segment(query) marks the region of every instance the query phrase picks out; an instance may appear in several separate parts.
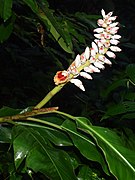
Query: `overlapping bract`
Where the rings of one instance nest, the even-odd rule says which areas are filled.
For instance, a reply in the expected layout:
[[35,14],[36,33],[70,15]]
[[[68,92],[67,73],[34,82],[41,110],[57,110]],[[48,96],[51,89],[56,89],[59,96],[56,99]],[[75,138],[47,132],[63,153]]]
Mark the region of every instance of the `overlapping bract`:
[[58,71],[54,77],[54,81],[56,85],[62,84],[70,81],[70,82],[74,84],[82,90],[85,91],[85,89],[82,83],[77,77],[79,75],[87,79],[92,79],[92,77],[89,73],[97,72],[99,73],[101,69],[105,68],[104,64],[108,64],[110,65],[112,64],[110,60],[107,58],[114,58],[116,57],[115,52],[120,52],[121,50],[117,45],[121,36],[117,34],[119,28],[117,25],[120,23],[116,22],[112,22],[116,20],[117,16],[112,16],[113,12],[109,12],[108,14],[105,14],[105,12],[102,8],[101,12],[103,19],[98,19],[97,23],[99,27],[95,29],[94,28],[94,32],[95,40],[91,43],[91,48],[87,47],[86,46],[85,52],[80,55],[78,54],[75,59],[66,71]]

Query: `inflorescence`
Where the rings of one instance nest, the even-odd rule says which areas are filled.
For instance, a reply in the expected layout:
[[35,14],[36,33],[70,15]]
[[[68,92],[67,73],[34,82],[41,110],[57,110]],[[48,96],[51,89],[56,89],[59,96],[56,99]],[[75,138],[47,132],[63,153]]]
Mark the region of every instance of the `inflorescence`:
[[109,12],[108,14],[105,14],[105,12],[102,8],[101,12],[103,19],[98,19],[97,23],[99,27],[95,29],[94,30],[95,35],[94,33],[95,38],[93,42],[91,44],[92,48],[86,47],[86,48],[84,52],[80,55],[78,54],[75,59],[72,63],[67,70],[59,71],[55,74],[54,81],[56,85],[57,85],[65,83],[70,82],[74,84],[82,90],[85,91],[85,89],[81,81],[77,78],[79,75],[87,79],[92,79],[91,73],[96,72],[98,73],[105,68],[104,64],[108,64],[110,65],[112,64],[110,60],[106,57],[112,58],[116,58],[115,52],[120,52],[121,50],[117,45],[121,36],[117,34],[119,28],[117,25],[120,23],[116,22],[112,22],[116,20],[117,16],[112,16],[113,12]]

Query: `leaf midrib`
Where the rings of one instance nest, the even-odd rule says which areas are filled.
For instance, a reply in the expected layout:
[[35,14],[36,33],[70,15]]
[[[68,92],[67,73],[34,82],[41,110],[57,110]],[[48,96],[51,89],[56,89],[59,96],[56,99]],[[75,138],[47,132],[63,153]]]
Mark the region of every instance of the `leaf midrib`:
[[86,141],[94,146],[96,146],[94,143],[80,135],[69,129],[63,126],[61,126],[63,129],[73,134]]
[[135,171],[135,170],[132,166],[127,160],[126,158],[125,160],[125,158],[117,149],[112,146],[110,142],[109,142],[98,133],[93,129],[89,126],[85,124],[78,119],[77,120],[78,122],[88,129],[95,134],[97,135],[95,136],[97,136],[104,142],[113,150],[115,151],[113,152],[116,152],[123,160],[133,171],[134,173]]
[[[30,132],[28,131],[40,145],[45,152],[48,156],[52,162],[57,171],[57,172],[59,175],[61,179],[62,180],[64,178],[62,178],[60,173],[56,165],[55,164],[55,163],[47,151],[42,144],[36,137],[33,133],[32,134],[30,130]],[[39,135],[43,140],[44,142],[44,140],[40,134]]]

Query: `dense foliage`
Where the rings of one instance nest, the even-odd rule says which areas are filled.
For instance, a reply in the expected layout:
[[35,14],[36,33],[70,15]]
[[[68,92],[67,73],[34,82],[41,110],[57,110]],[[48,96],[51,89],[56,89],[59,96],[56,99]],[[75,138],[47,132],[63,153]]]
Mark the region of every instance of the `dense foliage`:
[[[113,0],[107,1],[90,1],[67,0],[62,3],[58,0],[57,1],[37,0],[1,0],[0,4],[0,108],[0,179],[20,180],[21,179],[33,179],[72,180],[76,179],[81,180],[131,180],[135,179],[135,133],[134,125],[135,117],[135,70],[134,55],[135,47],[134,26],[135,2],[126,0],[124,5],[122,0],[117,1]],[[94,38],[93,33],[93,29],[97,27],[96,21],[101,17],[100,12],[102,8],[108,12],[113,10],[118,17],[120,24],[120,33],[122,37],[120,45],[122,52],[118,53],[116,59],[111,59],[112,63],[112,67],[106,66],[105,70],[98,74],[93,74],[93,81],[81,79],[86,89],[85,93],[73,85],[69,83],[46,104],[44,108],[33,110],[33,107],[41,101],[48,92],[54,88],[53,78],[57,71],[67,69],[74,59],[77,54],[84,52],[85,47],[90,45]]]

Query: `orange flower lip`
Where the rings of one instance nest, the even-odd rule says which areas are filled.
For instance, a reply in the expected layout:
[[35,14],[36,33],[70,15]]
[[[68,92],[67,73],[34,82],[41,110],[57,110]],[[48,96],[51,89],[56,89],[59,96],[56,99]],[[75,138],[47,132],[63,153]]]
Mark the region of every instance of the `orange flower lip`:
[[65,71],[58,71],[54,77],[54,81],[56,85],[64,83],[68,80],[68,72],[64,70]]

